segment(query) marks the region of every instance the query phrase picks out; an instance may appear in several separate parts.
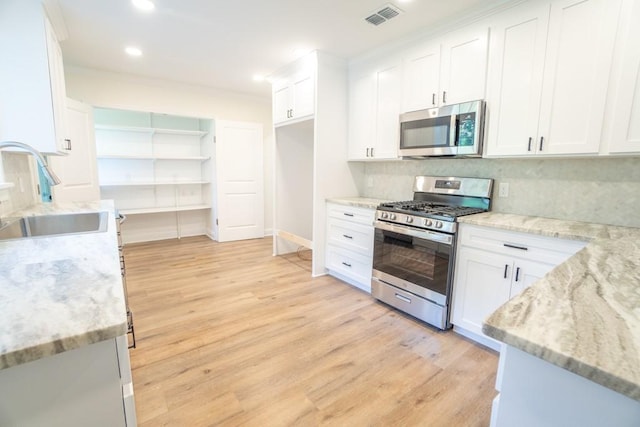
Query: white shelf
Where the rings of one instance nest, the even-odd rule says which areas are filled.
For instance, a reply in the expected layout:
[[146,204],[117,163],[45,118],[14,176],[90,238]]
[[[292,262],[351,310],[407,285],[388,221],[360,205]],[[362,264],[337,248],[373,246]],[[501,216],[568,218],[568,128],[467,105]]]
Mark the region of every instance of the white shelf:
[[210,184],[210,181],[192,181],[170,182],[158,182],[148,181],[142,182],[122,182],[100,183],[100,187],[116,187],[123,186],[121,187],[134,186],[166,186],[189,185],[199,185]]
[[200,156],[138,156],[116,155],[98,155],[97,158],[100,159],[106,159],[129,160],[183,160],[206,161],[210,159],[210,157]]
[[134,132],[154,134],[154,133],[165,134],[180,135],[193,136],[197,136],[201,137],[207,135],[208,131],[190,130],[167,129],[161,128],[142,127],[128,126],[116,126],[110,125],[96,124],[95,127],[96,130],[121,131],[124,132]]
[[160,213],[179,212],[183,211],[204,210],[212,208],[210,205],[189,205],[191,206],[171,207],[158,207],[150,208],[128,209],[118,209],[119,212],[125,215],[148,214],[156,213]]

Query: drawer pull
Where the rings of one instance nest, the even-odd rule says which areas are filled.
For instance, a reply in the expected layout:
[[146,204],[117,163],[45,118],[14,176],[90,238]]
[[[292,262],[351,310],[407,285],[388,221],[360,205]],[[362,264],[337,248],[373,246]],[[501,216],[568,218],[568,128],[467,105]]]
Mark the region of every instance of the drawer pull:
[[526,247],[520,246],[504,243],[503,246],[506,247],[521,250],[527,251],[529,249]]
[[345,234],[343,234],[343,238],[344,237],[348,239],[353,239],[353,237]]
[[505,266],[503,278],[505,279],[507,278],[508,268],[508,264],[505,264]]
[[519,281],[519,277],[520,267],[517,267],[516,271],[515,282],[518,282]]
[[345,213],[347,212],[343,213],[344,216],[353,217],[354,217],[354,214],[350,213]]
[[404,302],[409,304],[411,303],[411,299],[397,293],[395,293],[395,297],[400,300]]
[[351,268],[352,266],[351,264],[344,262],[342,262],[343,265],[348,267]]

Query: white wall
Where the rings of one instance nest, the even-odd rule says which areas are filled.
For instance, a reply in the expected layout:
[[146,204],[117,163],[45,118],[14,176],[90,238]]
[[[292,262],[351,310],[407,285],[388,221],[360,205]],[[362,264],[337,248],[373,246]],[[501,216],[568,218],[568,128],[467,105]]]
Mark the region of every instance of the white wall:
[[263,123],[264,137],[265,226],[265,233],[271,234],[273,221],[273,135],[270,94],[264,97],[253,96],[224,90],[162,80],[144,78],[123,74],[66,66],[65,71],[67,97],[96,106],[154,112],[208,118]]

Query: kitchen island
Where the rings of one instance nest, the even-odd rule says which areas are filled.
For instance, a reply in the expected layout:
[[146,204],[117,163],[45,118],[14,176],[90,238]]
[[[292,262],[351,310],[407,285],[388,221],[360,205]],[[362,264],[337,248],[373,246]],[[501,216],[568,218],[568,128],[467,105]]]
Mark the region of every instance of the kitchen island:
[[107,231],[28,238],[0,241],[0,388],[3,398],[0,404],[0,425],[36,424],[45,419],[48,425],[125,425],[123,405],[128,413],[128,425],[136,425],[126,335],[127,321],[119,257],[114,205],[110,200],[87,203],[59,204],[40,204],[11,216],[52,215],[83,212],[108,212]]
[[495,213],[484,213],[462,218],[461,222],[477,225],[566,239],[588,241],[587,246],[516,297],[510,300],[484,321],[483,332],[503,343],[497,388],[501,393],[496,399],[492,416],[492,425],[618,425],[640,425],[640,229]]

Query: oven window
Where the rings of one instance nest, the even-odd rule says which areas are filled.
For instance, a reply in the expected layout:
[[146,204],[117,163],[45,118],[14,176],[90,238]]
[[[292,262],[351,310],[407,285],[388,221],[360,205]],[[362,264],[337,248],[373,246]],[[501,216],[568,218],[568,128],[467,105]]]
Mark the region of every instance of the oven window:
[[402,134],[400,146],[401,149],[410,148],[429,148],[446,147],[450,145],[451,117],[437,117],[432,118],[401,123],[401,132]]
[[375,229],[374,255],[373,268],[406,281],[442,294],[446,296],[449,267],[449,262],[451,255],[451,246],[444,244],[393,232]]

